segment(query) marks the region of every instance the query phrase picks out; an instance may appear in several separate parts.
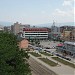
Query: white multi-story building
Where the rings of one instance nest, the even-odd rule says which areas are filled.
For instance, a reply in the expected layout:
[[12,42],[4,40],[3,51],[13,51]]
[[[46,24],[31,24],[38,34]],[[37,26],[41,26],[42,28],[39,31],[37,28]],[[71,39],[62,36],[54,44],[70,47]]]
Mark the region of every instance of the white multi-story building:
[[28,39],[48,39],[48,29],[46,28],[23,28],[23,32],[22,37]]

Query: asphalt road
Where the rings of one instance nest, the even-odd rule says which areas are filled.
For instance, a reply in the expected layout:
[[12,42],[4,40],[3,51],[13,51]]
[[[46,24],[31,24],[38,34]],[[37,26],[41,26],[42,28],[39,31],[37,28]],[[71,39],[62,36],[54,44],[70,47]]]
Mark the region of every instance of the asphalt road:
[[32,58],[30,56],[29,61],[30,67],[32,71],[32,75],[56,75],[53,71],[49,70],[49,69],[38,62]]

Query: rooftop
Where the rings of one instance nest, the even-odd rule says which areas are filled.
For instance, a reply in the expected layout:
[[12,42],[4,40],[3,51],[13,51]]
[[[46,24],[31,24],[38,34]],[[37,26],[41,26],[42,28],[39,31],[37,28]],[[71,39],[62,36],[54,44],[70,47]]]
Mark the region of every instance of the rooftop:
[[64,41],[66,42],[63,43],[72,44],[70,45],[75,45],[75,42]]
[[48,29],[46,28],[23,28],[23,31],[48,31]]

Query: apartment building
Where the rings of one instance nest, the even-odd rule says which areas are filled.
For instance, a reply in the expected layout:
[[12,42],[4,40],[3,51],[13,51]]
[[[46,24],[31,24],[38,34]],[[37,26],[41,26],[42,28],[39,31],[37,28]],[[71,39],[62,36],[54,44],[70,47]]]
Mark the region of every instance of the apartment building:
[[15,34],[16,35],[24,30],[22,29],[25,28],[29,28],[31,26],[28,24],[22,24],[17,22],[12,25],[11,26],[11,32]]
[[73,29],[69,36],[69,40],[71,41],[75,41],[75,29]]
[[62,34],[62,39],[66,41],[75,41],[75,29],[71,30],[64,30]]

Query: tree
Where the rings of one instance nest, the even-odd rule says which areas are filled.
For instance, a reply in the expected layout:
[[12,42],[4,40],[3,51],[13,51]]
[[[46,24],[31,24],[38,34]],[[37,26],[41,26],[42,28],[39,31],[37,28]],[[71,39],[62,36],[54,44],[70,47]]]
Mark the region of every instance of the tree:
[[18,46],[17,43],[17,37],[15,35],[4,32],[0,32],[0,75],[31,75],[31,71],[29,67],[29,65],[27,61],[29,57],[27,53],[28,52],[26,52],[21,49],[20,51]]

